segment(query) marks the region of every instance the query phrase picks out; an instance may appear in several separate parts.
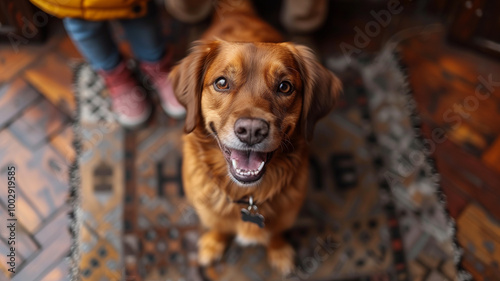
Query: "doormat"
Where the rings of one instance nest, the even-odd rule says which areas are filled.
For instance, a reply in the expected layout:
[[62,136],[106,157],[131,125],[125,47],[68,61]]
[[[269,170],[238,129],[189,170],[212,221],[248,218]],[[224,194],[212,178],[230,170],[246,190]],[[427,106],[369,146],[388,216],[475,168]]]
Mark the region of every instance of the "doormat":
[[[393,53],[388,50],[375,57],[366,56],[349,61],[331,59],[327,65],[342,79],[345,89],[337,108],[317,125],[310,156],[310,178],[307,198],[294,227],[287,234],[297,253],[297,268],[290,276],[281,277],[267,265],[265,249],[259,246],[242,248],[235,243],[230,245],[221,261],[205,269],[197,265],[197,241],[203,231],[196,214],[185,198],[181,178],[181,139],[184,123],[167,118],[158,105],[148,125],[135,131],[126,130],[117,125],[109,109],[109,100],[102,80],[84,63],[75,72],[75,89],[78,101],[78,120],[75,131],[78,160],[73,172],[73,225],[72,275],[80,280],[239,280],[467,280],[471,277],[460,265],[461,252],[455,240],[454,225],[445,208],[445,199],[439,188],[439,179],[420,137],[414,103],[405,75]],[[153,103],[159,104],[153,94]]]

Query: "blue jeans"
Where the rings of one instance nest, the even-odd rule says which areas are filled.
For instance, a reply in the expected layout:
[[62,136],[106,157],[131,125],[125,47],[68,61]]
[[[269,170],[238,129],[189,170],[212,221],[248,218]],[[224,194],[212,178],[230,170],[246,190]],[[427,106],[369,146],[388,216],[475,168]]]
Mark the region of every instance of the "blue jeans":
[[[87,60],[95,70],[110,70],[116,67],[121,61],[121,57],[117,45],[113,39],[110,27],[109,21],[90,21],[74,18],[64,18],[63,21],[66,31],[80,52]],[[150,1],[148,8],[148,14],[144,17],[133,19],[122,19],[118,20],[124,29],[126,38],[129,42],[136,58],[142,61],[151,62],[159,61],[163,56],[165,52],[165,46],[155,6],[154,1]]]

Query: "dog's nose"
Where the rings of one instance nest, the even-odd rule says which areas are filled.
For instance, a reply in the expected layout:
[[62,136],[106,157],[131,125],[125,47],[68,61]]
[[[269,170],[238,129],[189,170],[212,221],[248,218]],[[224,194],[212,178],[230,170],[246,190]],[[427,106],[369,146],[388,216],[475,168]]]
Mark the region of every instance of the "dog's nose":
[[253,145],[261,142],[268,136],[269,130],[269,123],[261,119],[253,118],[240,118],[235,122],[234,131],[237,137],[243,142],[249,145]]

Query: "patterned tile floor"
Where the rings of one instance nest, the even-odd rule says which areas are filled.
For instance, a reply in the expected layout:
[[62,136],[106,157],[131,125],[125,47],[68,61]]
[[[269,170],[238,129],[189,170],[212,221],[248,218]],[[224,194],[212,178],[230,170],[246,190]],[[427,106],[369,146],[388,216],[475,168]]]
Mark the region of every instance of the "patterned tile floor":
[[[16,210],[19,223],[17,238],[19,244],[17,271],[12,280],[26,281],[37,280],[67,280],[67,267],[65,259],[69,251],[70,240],[67,213],[68,167],[75,154],[71,147],[72,134],[70,126],[75,106],[72,94],[72,65],[82,59],[68,38],[60,28],[55,28],[47,42],[38,46],[22,46],[17,53],[9,44],[0,45],[0,177],[4,182],[0,182],[0,217],[2,226],[6,217],[6,168],[10,165],[16,166],[18,200]],[[403,58],[409,68],[411,83],[426,132],[426,136],[431,137],[434,128],[443,128],[449,137],[446,141],[438,145],[434,154],[442,179],[442,185],[448,197],[450,213],[457,219],[459,241],[465,248],[465,267],[473,273],[477,280],[496,280],[486,276],[500,276],[500,158],[500,123],[492,121],[499,119],[500,99],[497,91],[492,91],[489,101],[479,103],[480,109],[466,112],[467,116],[457,128],[450,128],[450,122],[442,118],[444,112],[456,104],[456,111],[467,107],[467,99],[480,83],[479,77],[493,76],[493,81],[499,81],[500,64],[473,52],[449,46],[444,41],[445,34],[441,32],[429,37],[407,40],[402,44]],[[0,280],[10,280],[6,267],[7,231],[3,226],[0,230]],[[352,42],[354,34],[351,29],[356,23],[344,23],[345,27],[338,31],[342,39]],[[322,40],[321,50],[327,48],[333,39]],[[402,22],[394,20],[395,25]],[[388,32],[395,29],[387,28]]]

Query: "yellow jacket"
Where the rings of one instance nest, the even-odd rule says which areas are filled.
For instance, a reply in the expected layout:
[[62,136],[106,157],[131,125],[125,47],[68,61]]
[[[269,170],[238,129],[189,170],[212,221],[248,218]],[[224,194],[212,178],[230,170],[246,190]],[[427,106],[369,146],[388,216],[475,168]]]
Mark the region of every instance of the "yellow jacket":
[[29,0],[34,4],[44,11],[57,17],[63,18],[68,17],[75,18],[79,18],[87,20],[106,20],[122,18],[128,19],[140,17],[145,15],[147,11],[147,2],[150,0]]

